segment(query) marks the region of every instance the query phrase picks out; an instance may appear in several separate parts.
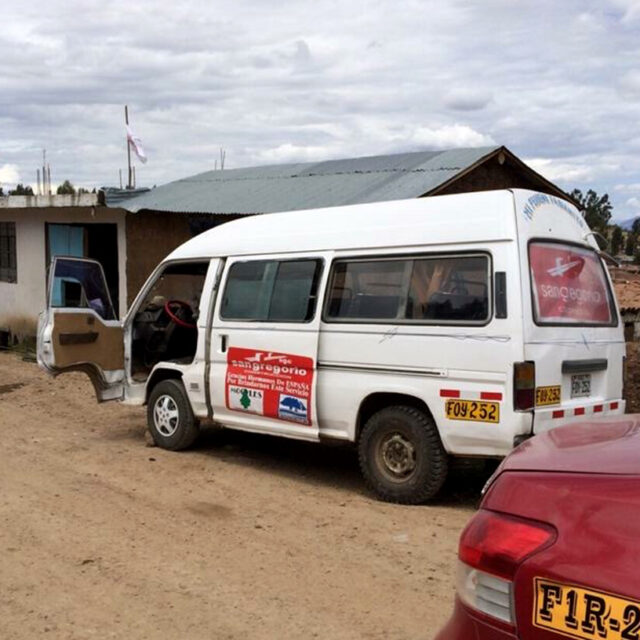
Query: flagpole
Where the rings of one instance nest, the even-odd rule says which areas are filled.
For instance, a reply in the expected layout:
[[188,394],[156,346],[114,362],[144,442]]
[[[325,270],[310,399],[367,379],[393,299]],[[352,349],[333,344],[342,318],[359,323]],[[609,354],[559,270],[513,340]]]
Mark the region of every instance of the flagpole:
[[[131,162],[130,143],[127,135],[127,148],[128,170],[128,180],[127,189],[132,189],[132,173]],[[125,105],[125,123],[128,127],[129,124],[128,115],[128,107],[129,106]]]

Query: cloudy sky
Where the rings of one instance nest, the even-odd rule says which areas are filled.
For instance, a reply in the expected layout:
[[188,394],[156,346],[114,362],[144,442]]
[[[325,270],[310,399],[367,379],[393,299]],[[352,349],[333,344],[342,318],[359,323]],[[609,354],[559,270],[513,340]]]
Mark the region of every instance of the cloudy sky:
[[20,181],[33,184],[46,147],[54,184],[69,178],[76,186],[118,185],[118,169],[126,169],[123,104],[129,105],[132,128],[143,142],[150,160],[137,168],[138,186],[151,186],[213,168],[222,147],[226,150],[226,168],[420,150],[503,144],[564,189],[591,188],[611,195],[617,220],[640,214],[640,0],[350,0],[237,0],[161,2],[151,1],[79,2],[75,0],[25,0],[4,13],[0,30],[0,182],[6,187]]

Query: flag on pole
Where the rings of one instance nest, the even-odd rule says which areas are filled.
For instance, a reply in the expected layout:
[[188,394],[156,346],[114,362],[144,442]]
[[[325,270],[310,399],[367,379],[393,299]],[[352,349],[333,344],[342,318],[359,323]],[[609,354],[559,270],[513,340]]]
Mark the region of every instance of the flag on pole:
[[146,154],[142,145],[141,139],[134,134],[131,129],[128,125],[126,125],[127,137],[128,143],[134,151],[136,155],[142,163],[147,163],[147,158]]

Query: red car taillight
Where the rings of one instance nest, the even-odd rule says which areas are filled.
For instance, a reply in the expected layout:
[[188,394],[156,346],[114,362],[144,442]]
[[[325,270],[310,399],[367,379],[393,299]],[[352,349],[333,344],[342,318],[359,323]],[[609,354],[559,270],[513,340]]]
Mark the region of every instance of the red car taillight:
[[480,612],[498,619],[510,625],[515,625],[512,602],[513,598],[513,581],[517,568],[527,557],[551,543],[555,537],[555,530],[550,526],[481,509],[469,523],[462,534],[459,547],[458,594],[462,601],[468,606]]
[[514,409],[517,411],[531,411],[535,406],[535,363],[526,361],[514,363]]

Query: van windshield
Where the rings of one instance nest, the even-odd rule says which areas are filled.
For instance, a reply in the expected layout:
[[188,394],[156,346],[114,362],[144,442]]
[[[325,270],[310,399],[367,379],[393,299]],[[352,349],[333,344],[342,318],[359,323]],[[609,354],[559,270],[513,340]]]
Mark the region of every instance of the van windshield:
[[537,324],[588,325],[612,326],[616,324],[613,301],[602,261],[594,250],[554,242],[532,242],[529,246],[529,255],[534,307],[534,317]]

